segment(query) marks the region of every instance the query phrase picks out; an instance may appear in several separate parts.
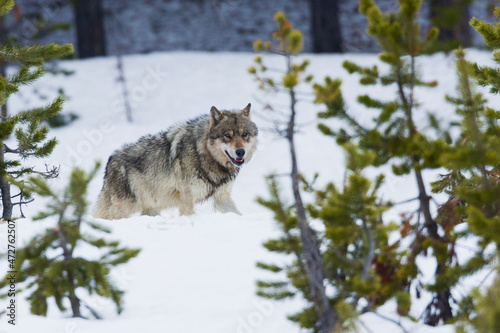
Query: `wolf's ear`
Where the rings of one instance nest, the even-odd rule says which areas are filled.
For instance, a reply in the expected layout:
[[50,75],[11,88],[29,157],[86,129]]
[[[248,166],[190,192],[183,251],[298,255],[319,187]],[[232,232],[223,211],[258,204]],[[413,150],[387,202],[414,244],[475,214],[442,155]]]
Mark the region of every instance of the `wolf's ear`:
[[251,104],[250,102],[241,112],[243,115],[248,117],[250,116],[250,112]]
[[213,126],[217,125],[222,119],[224,116],[222,112],[218,110],[215,106],[212,106],[210,112],[210,125]]

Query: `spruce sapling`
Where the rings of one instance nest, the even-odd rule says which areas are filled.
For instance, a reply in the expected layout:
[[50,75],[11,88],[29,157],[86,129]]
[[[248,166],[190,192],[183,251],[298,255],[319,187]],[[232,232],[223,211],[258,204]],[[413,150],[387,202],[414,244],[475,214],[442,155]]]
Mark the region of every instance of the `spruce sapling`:
[[[47,209],[33,218],[37,220],[50,218],[55,219],[56,224],[30,240],[25,247],[17,250],[14,270],[17,271],[17,284],[24,286],[29,294],[32,314],[46,316],[48,308],[47,298],[53,298],[61,313],[66,311],[65,299],[69,300],[73,317],[84,317],[83,306],[87,309],[93,317],[100,318],[99,312],[83,301],[79,295],[84,290],[89,294],[111,299],[115,303],[118,314],[123,310],[122,297],[124,292],[115,286],[111,277],[111,270],[116,266],[124,264],[138,255],[140,250],[121,247],[119,241],[110,241],[96,235],[96,231],[110,233],[109,229],[87,218],[86,214],[88,203],[85,199],[89,183],[95,175],[99,167],[98,162],[94,169],[87,173],[78,168],[73,170],[67,187],[60,193],[50,188],[45,177],[31,177],[22,190],[29,194],[35,194],[50,199]],[[78,249],[84,243],[97,248],[100,254],[98,259],[90,260],[78,255]],[[0,288],[5,288],[6,278],[0,282]]]
[[[49,156],[57,143],[55,138],[47,139],[49,128],[41,123],[59,114],[62,108],[63,98],[60,96],[46,106],[36,108],[13,115],[9,115],[4,107],[0,120],[0,195],[2,199],[2,219],[9,219],[13,218],[13,207],[18,204],[21,209],[21,205],[28,203],[25,192],[12,193],[12,183],[17,182],[22,182],[28,175],[36,173],[45,175],[48,179],[58,176],[58,168],[52,168],[42,171],[29,167],[23,166],[22,161],[28,158],[41,158]],[[6,105],[9,96],[17,92],[21,86],[28,85],[41,77],[45,72],[43,65],[45,61],[55,59],[73,53],[73,48],[71,44],[62,45],[50,44],[45,45],[14,47],[9,47],[5,45],[0,45],[0,62],[13,63],[19,63],[19,68],[15,74],[8,76],[0,75],[0,106]],[[0,17],[10,11],[14,5],[14,0],[5,0],[0,5]],[[11,135],[15,136],[16,143],[13,147],[11,141],[7,142]]]
[[325,276],[322,258],[315,232],[309,225],[306,209],[301,195],[297,152],[295,146],[295,136],[297,129],[297,85],[301,82],[309,82],[313,77],[304,75],[309,62],[305,60],[301,63],[295,63],[295,56],[303,49],[303,36],[299,30],[294,29],[284,13],[279,12],[273,17],[279,27],[273,34],[274,43],[270,41],[264,42],[257,40],[254,44],[254,50],[274,53],[283,56],[285,63],[285,70],[279,71],[282,75],[276,83],[272,77],[266,76],[267,67],[263,63],[262,56],[255,57],[255,67],[250,67],[249,72],[254,75],[263,90],[280,91],[286,93],[289,100],[289,109],[281,114],[281,119],[273,121],[275,128],[275,132],[287,140],[291,159],[291,171],[290,175],[297,221],[301,245],[301,253],[303,257],[308,286],[308,297],[312,302],[315,315],[315,324],[321,332],[332,332],[337,323],[338,315],[331,305],[324,286]]

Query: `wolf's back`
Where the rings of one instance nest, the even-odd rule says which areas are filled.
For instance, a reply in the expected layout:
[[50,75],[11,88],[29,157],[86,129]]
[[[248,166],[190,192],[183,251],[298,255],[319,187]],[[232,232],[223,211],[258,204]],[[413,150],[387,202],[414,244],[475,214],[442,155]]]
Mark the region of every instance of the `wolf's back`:
[[[114,207],[121,206],[124,211],[119,213],[126,215],[128,210],[133,210],[137,202],[137,194],[134,189],[141,189],[148,183],[153,183],[169,177],[176,159],[182,159],[185,155],[197,154],[196,145],[201,141],[209,123],[208,117],[202,116],[154,135],[147,135],[140,138],[137,142],[125,145],[113,153],[108,160],[105,171],[104,182],[94,213],[94,217],[108,219],[116,218],[117,212],[112,211]],[[194,155],[188,160],[197,160]]]

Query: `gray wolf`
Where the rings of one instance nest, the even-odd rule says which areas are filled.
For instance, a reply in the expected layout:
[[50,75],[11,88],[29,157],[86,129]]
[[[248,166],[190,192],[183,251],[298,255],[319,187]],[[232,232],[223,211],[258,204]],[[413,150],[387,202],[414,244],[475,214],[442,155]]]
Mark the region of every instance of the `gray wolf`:
[[179,126],[175,126],[166,131],[153,135],[144,136],[135,143],[126,145],[112,154],[107,162],[102,190],[93,217],[108,219],[118,219],[128,217],[137,212],[146,215],[158,215],[163,208],[178,207],[182,216],[194,214],[194,205],[213,197],[215,210],[225,213],[230,212],[242,215],[231,198],[232,186],[241,166],[251,159],[256,149],[258,129],[250,117],[250,103],[242,111],[219,111],[216,107],[212,107],[209,114],[191,120]]

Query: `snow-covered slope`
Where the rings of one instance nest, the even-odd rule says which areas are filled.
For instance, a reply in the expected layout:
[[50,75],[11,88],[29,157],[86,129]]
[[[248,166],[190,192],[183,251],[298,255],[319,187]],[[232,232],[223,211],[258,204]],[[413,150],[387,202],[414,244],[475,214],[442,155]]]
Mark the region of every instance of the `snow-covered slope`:
[[[83,300],[103,314],[104,320],[87,320],[66,318],[52,307],[47,318],[31,315],[25,293],[18,295],[18,315],[16,327],[9,326],[5,317],[0,318],[0,332],[80,333],[117,332],[196,332],[219,333],[227,332],[252,333],[300,332],[299,328],[287,320],[286,316],[300,307],[301,299],[274,304],[255,296],[255,280],[269,276],[255,267],[255,261],[284,260],[267,253],[260,244],[278,233],[270,213],[255,203],[256,195],[267,196],[264,176],[272,172],[286,172],[290,166],[286,144],[265,131],[263,107],[258,101],[267,99],[284,102],[283,97],[263,95],[247,71],[255,55],[249,54],[175,52],[125,57],[127,84],[132,97],[134,123],[127,123],[124,117],[115,58],[104,58],[60,63],[63,68],[76,71],[73,76],[46,76],[33,87],[28,87],[9,102],[10,110],[21,110],[42,103],[33,90],[51,98],[60,86],[69,97],[64,110],[79,114],[80,118],[71,125],[51,132],[60,142],[51,157],[41,161],[26,161],[32,165],[61,165],[61,178],[51,182],[62,189],[73,166],[91,169],[95,160],[106,162],[109,155],[123,144],[134,141],[144,134],[153,133],[208,111],[213,104],[221,109],[237,109],[252,101],[254,119],[261,129],[259,149],[250,163],[244,166],[234,186],[233,197],[244,216],[214,213],[209,202],[197,207],[197,215],[190,217],[179,217],[177,210],[168,210],[156,217],[138,216],[117,221],[101,221],[113,230],[109,238],[120,240],[124,246],[143,248],[138,257],[114,272],[116,283],[126,291],[124,312],[118,317],[112,304],[81,294]],[[297,139],[300,167],[307,176],[319,171],[321,182],[343,182],[343,154],[332,140],[321,135],[315,128],[315,114],[322,108],[305,102],[299,104],[300,120],[306,125]],[[439,80],[439,88],[419,92],[424,110],[437,111],[443,118],[450,117],[452,110],[443,100],[444,93],[451,93],[455,86],[453,57],[439,54],[422,58],[421,66],[425,78]],[[306,55],[311,61],[311,71],[319,82],[327,75],[343,78],[344,94],[354,113],[370,119],[369,111],[362,109],[353,102],[361,90],[355,77],[348,76],[340,65],[345,59],[366,63],[378,63],[375,55],[341,55]],[[37,200],[24,209],[27,218],[18,223],[18,246],[22,246],[31,237],[55,221],[32,222],[29,217],[43,208],[44,200]],[[389,178],[383,192],[385,197],[400,200],[414,197],[416,192],[412,179]],[[373,315],[364,315],[359,330],[398,332],[398,327]],[[404,325],[413,332],[453,332],[453,327],[432,328],[404,321]],[[99,175],[91,184],[89,199],[94,204],[102,184],[103,166]],[[489,54],[471,50],[469,56],[483,63],[488,62]],[[6,228],[4,223],[0,228],[0,244],[5,252]],[[383,310],[383,314],[394,317],[394,305],[389,303]],[[423,309],[423,303],[414,305],[413,314],[418,317]],[[282,59],[270,57],[271,66],[279,67]],[[369,88],[374,93],[387,94],[387,90]],[[0,262],[0,273],[5,272],[7,264]],[[304,86],[304,100],[312,99]],[[290,193],[285,182],[286,195]]]

